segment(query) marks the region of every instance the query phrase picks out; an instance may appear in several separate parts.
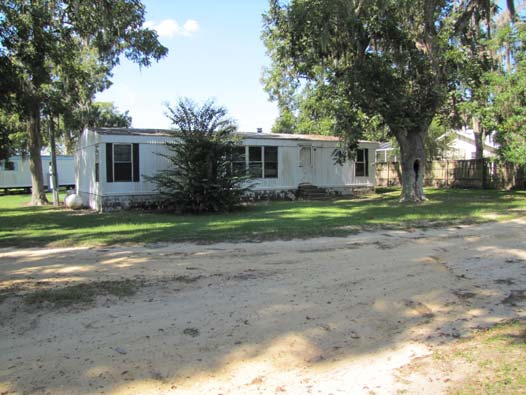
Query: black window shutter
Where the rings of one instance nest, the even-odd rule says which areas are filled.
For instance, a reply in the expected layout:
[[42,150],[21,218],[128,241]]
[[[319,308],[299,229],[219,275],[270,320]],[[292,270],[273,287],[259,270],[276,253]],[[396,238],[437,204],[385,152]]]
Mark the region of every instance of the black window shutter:
[[113,182],[113,150],[112,143],[106,143],[106,168],[107,182]]
[[140,167],[139,163],[139,144],[135,143],[133,146],[133,182],[139,182],[140,180],[140,176],[139,172]]
[[364,151],[365,172],[365,176],[368,177],[369,175],[369,163],[368,154],[369,150],[367,149],[362,150]]

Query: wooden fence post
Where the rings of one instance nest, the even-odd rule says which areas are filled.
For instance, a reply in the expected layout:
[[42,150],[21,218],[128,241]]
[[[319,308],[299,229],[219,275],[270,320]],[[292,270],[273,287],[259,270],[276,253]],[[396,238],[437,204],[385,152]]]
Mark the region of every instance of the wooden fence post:
[[485,159],[483,157],[480,161],[481,165],[482,175],[482,187],[483,189],[487,189],[487,175],[485,163]]
[[447,158],[446,161],[446,187],[449,187],[449,164]]

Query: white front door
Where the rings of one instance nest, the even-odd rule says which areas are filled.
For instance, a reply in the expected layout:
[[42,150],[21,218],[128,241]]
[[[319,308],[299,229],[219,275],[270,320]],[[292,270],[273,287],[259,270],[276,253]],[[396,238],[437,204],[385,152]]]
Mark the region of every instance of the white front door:
[[299,157],[300,179],[300,183],[312,183],[313,158],[312,151],[312,146],[300,146]]

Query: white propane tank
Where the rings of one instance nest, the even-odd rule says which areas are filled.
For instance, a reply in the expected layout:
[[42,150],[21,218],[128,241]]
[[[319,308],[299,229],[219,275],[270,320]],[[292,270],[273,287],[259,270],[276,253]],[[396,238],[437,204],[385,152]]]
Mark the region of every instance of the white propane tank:
[[69,208],[75,210],[81,209],[83,206],[83,200],[81,196],[77,194],[72,194],[68,196],[67,196],[65,200],[65,206]]

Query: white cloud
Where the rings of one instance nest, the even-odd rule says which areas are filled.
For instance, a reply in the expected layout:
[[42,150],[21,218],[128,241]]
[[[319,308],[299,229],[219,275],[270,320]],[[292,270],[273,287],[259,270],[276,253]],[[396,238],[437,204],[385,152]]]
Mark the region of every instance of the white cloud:
[[186,35],[190,35],[199,31],[199,25],[197,21],[192,19],[190,19],[186,21],[183,26],[183,31],[184,31]]
[[168,38],[172,38],[179,35],[186,36],[190,36],[195,33],[199,31],[199,25],[197,21],[192,19],[188,19],[181,27],[176,20],[172,19],[166,19],[157,23],[153,21],[148,21],[144,23],[144,27],[157,31],[159,37]]

